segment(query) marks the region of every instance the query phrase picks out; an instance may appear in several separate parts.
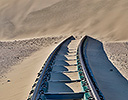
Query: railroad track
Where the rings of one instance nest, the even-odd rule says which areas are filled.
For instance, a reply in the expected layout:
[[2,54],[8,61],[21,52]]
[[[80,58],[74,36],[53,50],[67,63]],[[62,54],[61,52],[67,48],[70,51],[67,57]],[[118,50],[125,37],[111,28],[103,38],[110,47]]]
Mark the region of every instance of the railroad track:
[[74,99],[83,100],[104,100],[102,93],[100,91],[97,86],[92,74],[89,70],[87,64],[84,52],[84,50],[86,47],[86,40],[87,36],[84,37],[80,42],[79,46],[78,47],[79,40],[74,40],[76,39],[72,36],[71,36],[58,45],[48,58],[44,65],[38,74],[38,76],[35,81],[35,82],[32,87],[32,89],[29,94],[29,96],[27,100],[48,100],[65,99],[65,100],[69,99],[74,100]]

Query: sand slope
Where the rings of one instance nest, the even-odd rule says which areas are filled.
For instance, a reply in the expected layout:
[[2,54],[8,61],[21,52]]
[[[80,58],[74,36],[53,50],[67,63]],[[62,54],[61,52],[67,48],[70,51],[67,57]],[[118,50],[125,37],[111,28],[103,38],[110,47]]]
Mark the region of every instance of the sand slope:
[[29,1],[23,0],[15,0],[11,1],[7,0],[5,2],[5,0],[0,3],[2,5],[0,8],[1,15],[2,17],[0,19],[3,21],[0,21],[1,22],[0,29],[1,30],[0,34],[1,39],[6,38],[4,39],[31,37],[35,36],[54,35],[67,35],[72,34],[79,35],[83,35],[87,34],[95,37],[102,40],[127,40],[128,38],[127,30],[128,22],[128,1],[126,0],[104,0],[106,1],[100,0],[48,0],[27,0]]
[[[5,39],[13,37],[16,34],[14,34],[16,30],[18,30],[21,25],[21,24],[23,21],[27,16],[30,12],[42,9],[46,7],[50,6],[55,3],[59,1],[60,0],[51,0],[53,1],[49,0],[1,0],[0,3],[0,39]],[[20,33],[19,35],[21,35]]]

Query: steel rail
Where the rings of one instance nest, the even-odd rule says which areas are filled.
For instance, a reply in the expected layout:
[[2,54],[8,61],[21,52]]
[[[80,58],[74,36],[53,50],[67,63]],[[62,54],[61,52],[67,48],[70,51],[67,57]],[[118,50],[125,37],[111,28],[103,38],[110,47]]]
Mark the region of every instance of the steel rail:
[[91,80],[86,68],[86,64],[84,60],[83,47],[84,43],[87,38],[87,36],[85,36],[81,41],[78,47],[78,53],[79,59],[81,63],[82,68],[85,75],[86,80],[88,84],[89,88],[91,91],[92,96],[94,99],[95,100],[101,100],[100,97],[97,92],[92,82],[92,80]]
[[59,50],[63,44],[64,43],[68,40],[73,39],[75,38],[72,36],[69,37],[60,43],[54,50],[50,55],[46,61],[44,65],[43,71],[42,72],[39,78],[35,89],[34,90],[33,94],[30,99],[27,100],[37,100],[38,93],[40,88],[41,84],[42,81],[46,70],[49,65],[54,57],[54,56]]

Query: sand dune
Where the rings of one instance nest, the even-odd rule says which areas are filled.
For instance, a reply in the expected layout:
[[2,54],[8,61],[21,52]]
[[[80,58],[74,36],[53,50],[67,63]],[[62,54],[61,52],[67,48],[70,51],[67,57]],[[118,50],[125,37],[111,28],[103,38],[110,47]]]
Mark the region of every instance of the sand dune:
[[51,36],[52,35],[67,35],[71,34],[78,35],[83,35],[87,34],[91,36],[95,37],[101,40],[112,40],[110,41],[119,40],[127,40],[128,38],[128,33],[127,35],[128,30],[127,28],[128,24],[127,20],[128,16],[128,1],[126,0],[104,0],[106,1],[100,0],[48,0],[27,0],[29,1],[23,0],[15,0],[11,1],[7,0],[1,1],[1,5],[0,10],[1,14],[0,16],[3,16],[0,18],[2,21],[1,20],[0,31],[1,29],[0,36],[1,39],[6,39],[31,37],[35,37],[47,35]]
[[[60,0],[51,0],[53,1],[49,0],[26,0],[28,1],[24,0],[1,0],[0,3],[0,39],[9,39],[7,38],[11,39],[11,37],[15,37],[14,34],[16,30],[18,30],[21,25],[21,24],[23,21],[27,16],[30,12],[42,9],[46,7],[50,6],[55,3],[59,1]],[[21,35],[20,33],[18,36]]]

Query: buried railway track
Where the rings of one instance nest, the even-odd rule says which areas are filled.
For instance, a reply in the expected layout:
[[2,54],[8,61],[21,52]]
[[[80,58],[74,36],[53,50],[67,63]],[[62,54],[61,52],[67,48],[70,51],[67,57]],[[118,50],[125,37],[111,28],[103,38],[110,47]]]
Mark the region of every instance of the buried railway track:
[[[74,100],[74,99],[85,100],[104,100],[104,98],[98,87],[92,74],[87,65],[86,56],[86,54],[84,54],[84,49],[86,49],[86,44],[87,44],[86,40],[87,36],[84,37],[81,41],[77,40],[72,36],[62,41],[64,42],[60,43],[50,55],[42,68],[38,74],[38,76],[35,81],[35,82],[32,87],[32,89],[29,94],[29,96],[27,100],[52,100],[61,99],[65,100],[69,99]],[[81,44],[77,45],[79,41],[80,43]]]

